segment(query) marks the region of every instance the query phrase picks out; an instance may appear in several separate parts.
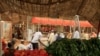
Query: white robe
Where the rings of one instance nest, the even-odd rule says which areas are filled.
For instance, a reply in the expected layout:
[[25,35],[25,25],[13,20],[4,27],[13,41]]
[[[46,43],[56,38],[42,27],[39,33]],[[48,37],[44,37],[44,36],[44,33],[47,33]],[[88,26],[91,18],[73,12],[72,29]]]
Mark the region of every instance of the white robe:
[[54,33],[50,33],[49,35],[49,39],[48,37],[49,44],[53,43],[55,41],[55,37]]
[[16,47],[18,47],[18,50],[27,50],[26,46],[22,44],[20,44]]
[[71,38],[76,39],[80,39],[80,35],[78,31],[76,31],[73,33],[73,37]]

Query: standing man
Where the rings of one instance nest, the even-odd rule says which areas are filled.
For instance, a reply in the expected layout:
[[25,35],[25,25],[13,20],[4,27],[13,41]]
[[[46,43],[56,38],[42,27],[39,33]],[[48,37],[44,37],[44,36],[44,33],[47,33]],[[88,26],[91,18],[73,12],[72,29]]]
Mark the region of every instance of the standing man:
[[49,44],[51,44],[55,41],[55,37],[54,30],[52,30],[48,35],[48,40]]
[[40,38],[41,36],[42,38],[42,34],[38,29],[38,31],[34,33],[32,37],[33,37],[31,43],[32,41],[33,49],[38,49],[38,45],[39,47],[38,42]]
[[73,32],[73,37],[71,38],[76,39],[80,39],[80,34],[78,30],[78,29],[77,27],[74,33]]

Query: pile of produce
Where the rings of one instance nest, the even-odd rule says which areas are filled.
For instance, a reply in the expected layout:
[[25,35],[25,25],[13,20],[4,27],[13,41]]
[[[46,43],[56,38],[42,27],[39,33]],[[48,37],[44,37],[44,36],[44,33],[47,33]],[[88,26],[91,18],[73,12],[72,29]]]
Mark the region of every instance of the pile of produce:
[[50,45],[46,48],[47,52],[53,56],[100,56],[100,40],[98,39],[82,40],[76,39],[62,39],[57,41],[56,41]]

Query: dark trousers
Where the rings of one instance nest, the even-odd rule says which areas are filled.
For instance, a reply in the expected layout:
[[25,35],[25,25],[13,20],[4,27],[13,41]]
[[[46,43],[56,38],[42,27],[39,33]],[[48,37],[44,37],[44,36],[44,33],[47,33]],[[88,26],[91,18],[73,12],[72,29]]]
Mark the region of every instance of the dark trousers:
[[38,49],[38,43],[32,43],[33,49]]

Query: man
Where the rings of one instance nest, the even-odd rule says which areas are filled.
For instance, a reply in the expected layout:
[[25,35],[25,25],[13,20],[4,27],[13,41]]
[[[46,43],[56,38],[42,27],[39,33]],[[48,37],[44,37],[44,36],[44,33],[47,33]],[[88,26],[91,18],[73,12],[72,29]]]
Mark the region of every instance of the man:
[[77,27],[74,33],[73,32],[73,37],[71,38],[76,39],[80,39],[80,35]]
[[42,33],[39,31],[38,31],[33,34],[32,42],[31,40],[33,47],[33,49],[38,49],[38,42],[40,38],[41,36],[42,38]]
[[54,30],[53,30],[48,34],[48,38],[49,44],[52,44],[55,40]]

